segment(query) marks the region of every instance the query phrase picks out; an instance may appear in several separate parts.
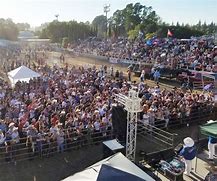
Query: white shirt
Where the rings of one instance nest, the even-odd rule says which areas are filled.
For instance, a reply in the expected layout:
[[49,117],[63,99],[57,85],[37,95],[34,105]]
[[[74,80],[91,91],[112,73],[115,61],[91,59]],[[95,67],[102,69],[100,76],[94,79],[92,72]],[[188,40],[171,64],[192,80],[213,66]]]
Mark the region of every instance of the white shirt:
[[51,127],[50,129],[50,133],[52,133],[52,134],[56,132],[58,129],[55,127]]
[[14,140],[17,144],[19,141],[19,135],[18,131],[13,131],[11,135],[12,140]]
[[100,129],[100,124],[97,120],[95,123],[94,121],[94,126],[95,130],[99,131]]
[[0,136],[0,145],[4,143],[5,139],[5,137],[3,133],[1,133]]

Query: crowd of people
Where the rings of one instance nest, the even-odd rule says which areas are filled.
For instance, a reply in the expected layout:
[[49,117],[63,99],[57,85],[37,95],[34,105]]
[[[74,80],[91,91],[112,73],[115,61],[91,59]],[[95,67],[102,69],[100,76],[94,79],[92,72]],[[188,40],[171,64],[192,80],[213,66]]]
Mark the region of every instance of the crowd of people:
[[4,73],[6,73],[19,67],[23,65],[35,69],[37,65],[42,65],[44,64],[47,57],[46,53],[44,52],[52,50],[52,47],[48,46],[46,46],[34,45],[34,47],[26,45],[22,45],[18,44],[16,46],[0,47],[0,59],[1,63],[0,68]]
[[[138,83],[129,81],[119,74],[115,73],[113,69],[103,66],[98,69],[95,67],[60,67],[56,66],[52,67],[44,66],[37,70],[42,76],[27,83],[22,82],[18,82],[12,90],[10,86],[7,82],[1,82],[0,99],[0,147],[5,149],[6,153],[10,153],[11,149],[16,149],[16,145],[23,142],[30,148],[32,152],[40,152],[46,147],[42,145],[49,145],[54,146],[57,151],[62,152],[67,148],[74,145],[75,142],[83,136],[93,133],[98,136],[106,136],[110,135],[112,128],[112,106],[116,104],[115,99],[115,94],[119,93],[127,95],[129,90],[132,86],[137,88],[142,99],[142,104],[143,110],[140,116],[142,122],[157,126],[159,122],[163,122],[163,126],[166,127],[175,120],[189,116],[196,111],[201,111],[204,107],[211,112],[213,105],[213,94],[202,94],[187,92],[174,88],[173,90],[162,90],[158,85],[155,87],[149,87],[143,82]],[[92,139],[98,140],[93,136]]]
[[173,39],[171,40],[154,38],[145,42],[143,39],[138,38],[134,40],[129,40],[126,38],[120,38],[116,40],[106,39],[108,40],[101,40],[94,38],[89,39],[79,43],[77,47],[73,47],[75,52],[86,53],[92,54],[100,56],[105,56],[111,58],[117,58],[121,63],[121,60],[130,60],[133,62],[142,62],[151,63],[166,67],[169,67],[173,69],[182,67],[194,69],[199,70],[203,70],[216,72],[217,70],[215,64],[215,58],[217,55],[217,47],[214,46],[213,39],[209,38],[201,37],[202,38],[186,39],[187,40]]
[[[152,73],[157,85],[154,87],[148,86],[145,82],[145,72],[142,71],[139,82],[131,81],[131,69],[126,72],[128,76],[126,78],[123,72],[113,67],[102,66],[98,68],[94,66],[74,67],[69,67],[66,63],[64,68],[57,65],[50,67],[46,64],[46,51],[41,51],[41,49],[35,49],[18,47],[15,49],[0,49],[0,58],[3,62],[1,68],[5,73],[21,65],[25,65],[32,68],[41,74],[40,78],[30,80],[28,83],[24,82],[18,82],[12,90],[10,83],[2,80],[0,83],[0,150],[4,153],[11,159],[21,143],[33,153],[42,153],[43,150],[55,150],[61,152],[73,146],[81,146],[85,140],[99,141],[98,137],[102,137],[111,136],[112,130],[112,107],[117,104],[115,100],[115,94],[119,93],[127,95],[130,88],[135,87],[139,92],[139,96],[143,99],[141,104],[142,110],[139,119],[145,126],[150,125],[168,128],[171,124],[182,124],[185,119],[193,119],[194,115],[200,113],[206,113],[212,111],[214,103],[214,97],[212,93],[194,93],[176,88],[169,90],[161,89],[158,83],[158,77],[156,71]],[[132,42],[122,38],[121,42],[102,42],[94,40],[85,43],[81,43],[76,49],[82,52],[91,53],[107,56],[115,56],[119,58],[136,58],[140,61],[149,59],[151,61],[155,59],[160,62],[164,59],[167,63],[169,58],[172,54],[174,59],[186,55],[186,51],[194,52],[203,50],[198,47],[193,49],[186,44],[185,45],[173,43],[169,48],[163,48],[166,44],[161,44],[151,47],[138,41]],[[60,55],[60,63],[65,63],[64,53]],[[165,56],[160,56],[166,49],[167,51]],[[173,53],[176,49],[177,54]],[[186,50],[180,50],[181,47]]]

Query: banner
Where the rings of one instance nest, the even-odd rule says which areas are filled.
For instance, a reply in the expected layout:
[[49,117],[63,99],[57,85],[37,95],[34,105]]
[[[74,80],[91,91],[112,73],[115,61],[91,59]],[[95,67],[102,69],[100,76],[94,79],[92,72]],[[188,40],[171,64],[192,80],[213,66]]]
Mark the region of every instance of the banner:
[[118,58],[116,58],[110,57],[109,60],[110,64],[111,63],[117,64],[118,62]]

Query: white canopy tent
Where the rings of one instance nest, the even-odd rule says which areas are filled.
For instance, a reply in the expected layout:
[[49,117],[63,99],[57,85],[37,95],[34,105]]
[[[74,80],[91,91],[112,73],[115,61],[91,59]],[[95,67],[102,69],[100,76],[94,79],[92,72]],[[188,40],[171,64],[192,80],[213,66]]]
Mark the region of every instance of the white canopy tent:
[[100,161],[93,165],[87,168],[83,171],[77,173],[63,180],[64,181],[105,181],[110,180],[114,181],[118,180],[131,181],[131,180],[136,181],[155,181],[155,180],[129,160],[123,155],[120,153],[116,154],[101,161]]
[[39,77],[42,76],[38,73],[32,70],[25,66],[21,66],[9,72],[8,73],[8,77],[11,82],[12,86],[13,86],[19,81],[29,82],[29,80],[33,78]]

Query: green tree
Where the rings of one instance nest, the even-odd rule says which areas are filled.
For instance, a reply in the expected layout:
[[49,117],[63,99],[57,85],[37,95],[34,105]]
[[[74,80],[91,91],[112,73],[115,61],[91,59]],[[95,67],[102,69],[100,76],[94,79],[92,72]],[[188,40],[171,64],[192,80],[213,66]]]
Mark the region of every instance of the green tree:
[[63,48],[67,48],[69,41],[68,37],[64,37],[62,40],[62,46]]
[[105,37],[105,36],[107,32],[106,33],[107,27],[107,21],[106,16],[102,15],[98,15],[100,16],[96,16],[92,22],[92,26],[96,28],[94,29],[97,29],[97,36],[100,37]]
[[16,25],[19,31],[25,31],[30,29],[30,24],[26,23],[17,23]]
[[18,36],[18,29],[15,23],[10,19],[0,19],[0,38],[9,40],[16,41]]

